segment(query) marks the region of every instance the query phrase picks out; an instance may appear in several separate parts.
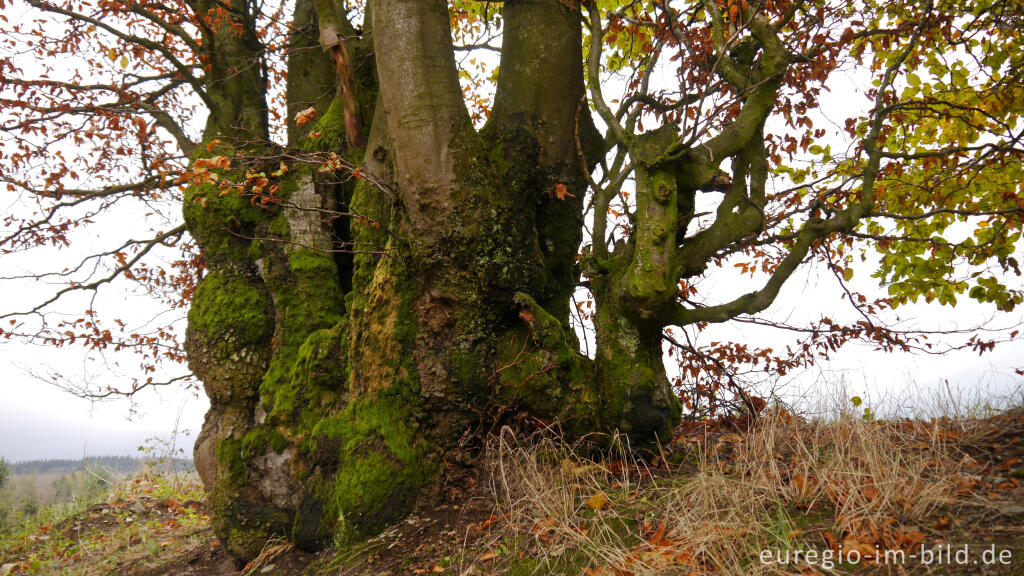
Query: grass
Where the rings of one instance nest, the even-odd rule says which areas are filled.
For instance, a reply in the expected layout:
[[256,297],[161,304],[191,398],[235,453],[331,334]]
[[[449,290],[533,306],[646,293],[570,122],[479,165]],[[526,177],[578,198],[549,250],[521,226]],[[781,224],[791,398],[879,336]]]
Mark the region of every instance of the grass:
[[[884,560],[885,550],[909,552],[936,535],[931,527],[942,523],[941,513],[965,498],[964,485],[970,476],[960,447],[993,432],[993,426],[967,419],[869,421],[848,410],[829,420],[803,421],[780,409],[767,413],[747,434],[695,429],[679,437],[670,450],[646,463],[635,459],[618,444],[600,458],[588,459],[551,437],[525,443],[507,434],[498,439],[492,449],[495,491],[503,495],[500,507],[516,537],[504,540],[515,547],[506,557],[532,558],[529,574],[582,573],[592,575],[703,574],[746,575],[798,573],[793,565],[762,561],[762,553],[775,559],[794,552],[815,549],[834,558],[824,566],[839,566],[839,561],[866,558]],[[503,569],[513,574],[514,560]],[[567,568],[565,558],[575,559]]]
[[168,475],[146,473],[112,484],[108,490],[93,497],[45,507],[37,514],[24,519],[21,526],[0,538],[0,564],[14,564],[13,572],[20,574],[59,574],[71,576],[87,576],[122,572],[129,568],[136,571],[158,566],[167,559],[206,549],[212,544],[206,534],[209,521],[195,506],[204,497],[201,487],[195,475]]
[[[975,574],[943,565],[941,572],[907,562],[878,566],[891,553],[906,554],[925,546],[966,543],[1020,551],[1024,543],[1024,410],[918,419],[865,419],[862,407],[848,403],[833,410],[828,417],[799,418],[777,406],[754,421],[744,415],[682,426],[671,443],[648,451],[642,459],[619,439],[596,444],[568,444],[552,432],[523,436],[506,428],[492,439],[477,475],[464,480],[462,495],[441,505],[429,506],[375,538],[345,549],[331,549],[317,555],[302,553],[285,540],[273,540],[240,573],[246,575],[306,576],[392,574],[651,576],[907,573]],[[45,509],[14,533],[0,537],[0,565],[15,563],[14,574],[125,575],[176,574],[194,567],[204,574],[239,574],[218,547],[199,504],[204,495],[195,476],[152,472],[118,483],[97,498]]]

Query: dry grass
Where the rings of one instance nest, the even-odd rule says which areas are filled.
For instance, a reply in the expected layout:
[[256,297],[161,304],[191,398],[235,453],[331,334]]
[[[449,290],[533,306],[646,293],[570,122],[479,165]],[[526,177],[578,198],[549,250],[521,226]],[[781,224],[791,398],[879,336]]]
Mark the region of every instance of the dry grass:
[[273,567],[274,561],[278,558],[294,549],[294,545],[281,538],[273,538],[266,543],[258,556],[254,559],[246,564],[242,572],[243,576],[250,576],[262,572],[264,569]]
[[760,562],[761,552],[809,549],[872,553],[877,549],[908,549],[925,538],[920,529],[943,506],[955,501],[961,458],[952,442],[962,440],[965,427],[916,421],[870,422],[847,413],[827,422],[805,422],[776,409],[744,435],[724,433],[695,434],[672,445],[676,453],[655,459],[659,469],[648,469],[614,441],[610,452],[592,460],[550,438],[522,443],[509,433],[503,434],[492,449],[496,492],[503,495],[501,504],[512,526],[518,527],[520,554],[538,558],[534,573],[557,573],[571,563],[594,575],[699,574],[745,575],[798,573],[795,566]]

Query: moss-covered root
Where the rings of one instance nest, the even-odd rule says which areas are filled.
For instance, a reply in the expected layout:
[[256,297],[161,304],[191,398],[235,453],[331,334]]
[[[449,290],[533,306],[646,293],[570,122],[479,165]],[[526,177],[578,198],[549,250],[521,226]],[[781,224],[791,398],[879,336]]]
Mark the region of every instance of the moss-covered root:
[[583,435],[598,429],[599,407],[598,391],[592,378],[592,362],[578,352],[575,341],[561,322],[525,293],[517,293],[514,298],[521,322],[497,341],[494,377],[496,402],[499,406],[510,407],[557,423],[563,431],[570,435]]
[[332,450],[337,454],[337,469],[316,489],[322,496],[336,543],[347,543],[373,535],[411,512],[424,488],[436,479],[441,469],[433,431],[426,423],[420,371],[414,350],[420,340],[420,321],[414,306],[420,297],[421,285],[409,278],[407,269],[393,259],[384,257],[378,264],[368,285],[348,299],[351,327],[347,400],[343,410],[318,422],[312,433],[317,451]]
[[680,403],[672,390],[665,371],[662,355],[660,328],[643,326],[612,306],[602,306],[599,300],[595,323],[597,334],[597,351],[595,361],[595,380],[602,398],[601,419],[606,429],[625,433],[634,446],[642,446],[656,440],[669,440],[681,416]]
[[321,420],[313,433],[319,443],[339,447],[338,467],[329,485],[322,486],[326,497],[327,516],[333,523],[334,541],[340,545],[348,544],[378,533],[388,525],[399,520],[411,512],[423,488],[437,476],[439,466],[433,450],[418,426],[419,415],[414,412],[418,402],[414,391],[398,385],[352,403],[339,415]]

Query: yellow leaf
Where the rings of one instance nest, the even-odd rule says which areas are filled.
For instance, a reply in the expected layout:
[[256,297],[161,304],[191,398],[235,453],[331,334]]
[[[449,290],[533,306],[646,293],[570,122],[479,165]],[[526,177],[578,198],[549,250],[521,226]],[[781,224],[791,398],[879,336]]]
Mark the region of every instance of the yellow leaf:
[[587,507],[592,510],[602,510],[608,507],[609,502],[609,498],[602,490],[590,496],[587,502]]

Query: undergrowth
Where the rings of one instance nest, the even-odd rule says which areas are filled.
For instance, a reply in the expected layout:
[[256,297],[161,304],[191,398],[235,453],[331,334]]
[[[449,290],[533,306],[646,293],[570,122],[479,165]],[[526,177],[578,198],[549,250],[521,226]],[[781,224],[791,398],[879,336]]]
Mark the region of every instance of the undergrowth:
[[523,441],[506,431],[491,446],[492,477],[502,513],[514,535],[503,538],[495,567],[504,555],[506,567],[488,573],[568,574],[581,572],[594,576],[625,576],[655,574],[710,574],[733,575],[815,573],[812,566],[779,561],[799,551],[816,550],[816,565],[827,570],[895,560],[934,540],[937,531],[950,523],[941,513],[971,493],[977,482],[961,447],[994,431],[982,422],[951,419],[872,421],[849,411],[829,420],[805,421],[778,408],[765,414],[743,433],[723,431],[721,424],[684,428],[671,446],[647,461],[636,460],[618,438],[609,451],[595,458],[580,457],[585,452],[549,436]]
[[162,474],[150,472],[109,485],[108,489],[83,498],[44,507],[36,514],[26,517],[10,532],[0,536],[0,564],[13,574],[58,574],[70,576],[87,576],[136,571],[161,564],[164,559],[176,557],[188,551],[208,548],[211,543],[205,534],[209,519],[200,511],[203,491],[195,474]]

